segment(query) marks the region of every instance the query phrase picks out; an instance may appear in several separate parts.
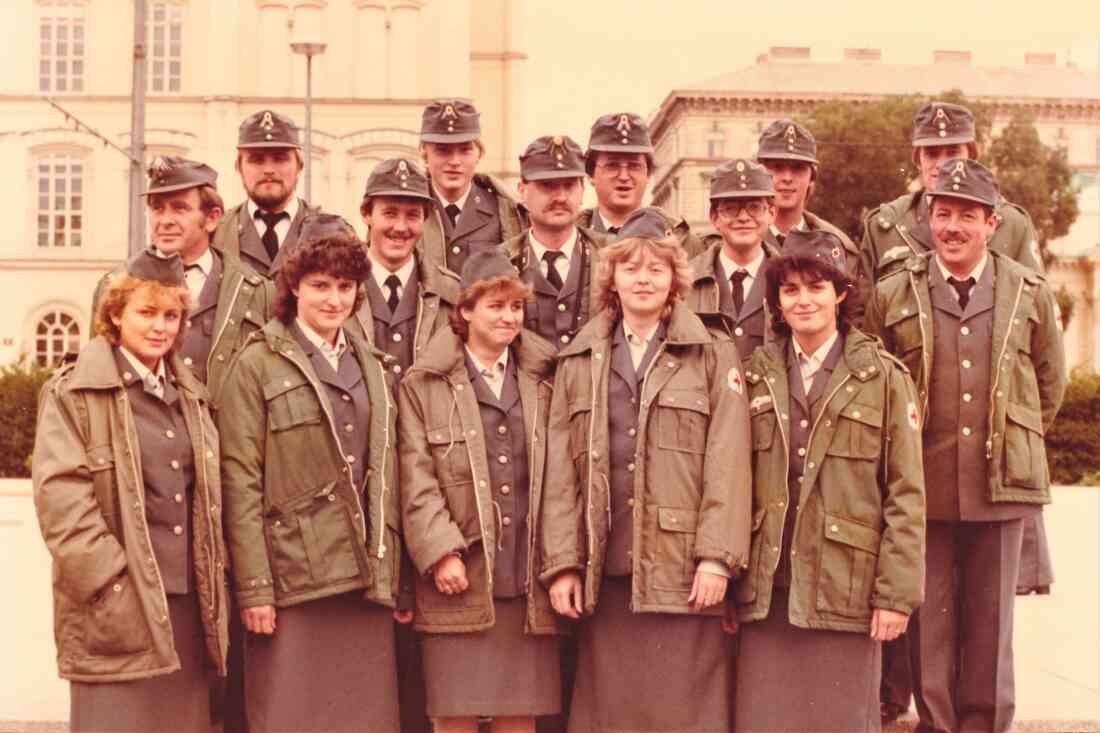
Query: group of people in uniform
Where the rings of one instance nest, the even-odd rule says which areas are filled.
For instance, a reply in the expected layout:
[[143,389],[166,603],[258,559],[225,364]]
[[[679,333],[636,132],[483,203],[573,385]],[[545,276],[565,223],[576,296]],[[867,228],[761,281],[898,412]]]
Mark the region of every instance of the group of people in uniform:
[[[71,681],[72,730],[477,731],[872,731],[915,701],[922,730],[1009,730],[1013,716],[1012,614],[1025,534],[1041,529],[1041,507],[1052,499],[1043,440],[1067,382],[1054,298],[1039,270],[1028,216],[1001,197],[992,173],[977,161],[973,117],[964,107],[932,101],[914,119],[913,153],[923,187],[871,212],[861,244],[806,209],[819,171],[814,137],[801,124],[780,119],[762,132],[756,154],[722,163],[710,177],[710,235],[692,232],[684,220],[642,204],[655,159],[645,120],[627,112],[597,118],[586,150],[566,135],[538,137],[522,153],[517,194],[476,169],[484,152],[477,110],[466,100],[433,101],[422,114],[420,161],[397,157],[379,163],[368,178],[359,210],[367,233],[295,196],[302,155],[295,123],[270,109],[242,122],[235,165],[248,199],[226,210],[209,165],[172,156],[154,160],[146,196],[153,244],[101,280],[94,296],[95,337],[44,386],[33,459],[34,502],[53,563],[55,629],[60,675]],[[581,210],[586,178],[599,205]]]

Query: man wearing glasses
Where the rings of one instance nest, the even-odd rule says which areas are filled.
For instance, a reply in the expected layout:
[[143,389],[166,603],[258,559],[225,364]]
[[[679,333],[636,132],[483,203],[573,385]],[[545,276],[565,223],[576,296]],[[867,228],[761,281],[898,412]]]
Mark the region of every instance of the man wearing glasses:
[[[655,169],[654,150],[647,125],[639,115],[631,113],[614,113],[600,116],[591,127],[589,145],[585,158],[585,170],[597,196],[597,207],[581,210],[577,223],[580,227],[611,235],[612,240],[628,216],[641,206],[651,176]],[[703,250],[702,242],[691,233],[687,221],[661,210],[667,225],[677,236],[690,258]]]
[[765,283],[761,267],[766,257],[779,255],[778,249],[764,240],[776,216],[775,192],[771,175],[762,165],[746,159],[736,159],[719,166],[711,179],[709,219],[719,234],[707,238],[708,247],[692,260],[693,286],[687,298],[688,306],[701,315],[721,313],[742,359],[747,360],[756,348],[764,343],[770,331],[770,316],[764,302]]

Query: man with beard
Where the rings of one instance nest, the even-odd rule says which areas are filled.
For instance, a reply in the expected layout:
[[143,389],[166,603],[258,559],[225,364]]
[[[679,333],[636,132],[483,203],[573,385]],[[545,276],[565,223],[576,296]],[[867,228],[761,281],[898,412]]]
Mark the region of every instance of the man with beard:
[[[649,181],[655,170],[654,150],[647,125],[639,115],[632,113],[614,113],[601,116],[593,123],[585,159],[585,170],[597,196],[597,207],[581,210],[578,222],[579,227],[615,236],[628,216],[641,206]],[[658,209],[690,258],[702,251],[704,245],[692,233],[686,221]]]
[[520,157],[521,180],[519,191],[530,221],[530,229],[504,242],[503,247],[524,280],[534,289],[534,301],[525,310],[525,328],[537,333],[560,349],[571,341],[577,332],[590,318],[595,300],[592,291],[597,250],[606,242],[603,236],[579,227],[575,223],[584,191],[584,154],[579,145],[568,136],[545,136],[534,140]]
[[214,242],[216,248],[238,257],[263,277],[273,280],[282,260],[280,253],[293,248],[298,238],[302,220],[311,210],[306,202],[295,197],[298,178],[304,164],[297,126],[289,118],[271,110],[261,110],[245,119],[239,129],[238,155],[235,165],[247,194],[247,200],[227,213],[217,230]]
[[520,233],[525,225],[522,212],[501,181],[490,175],[477,173],[476,169],[486,150],[481,140],[480,114],[471,103],[457,99],[443,99],[432,102],[423,111],[420,138],[420,152],[427,169],[431,194],[435,209],[425,222],[420,250],[426,262],[445,266],[459,275],[467,258],[476,251],[491,248]]

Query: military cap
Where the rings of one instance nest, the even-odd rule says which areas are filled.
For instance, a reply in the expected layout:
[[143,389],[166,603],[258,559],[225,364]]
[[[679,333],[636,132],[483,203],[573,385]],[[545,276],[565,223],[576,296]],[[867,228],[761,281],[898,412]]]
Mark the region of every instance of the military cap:
[[127,275],[143,280],[156,282],[173,287],[185,287],[184,267],[181,257],[177,254],[166,256],[159,253],[151,247],[142,250],[128,260],[126,266]]
[[479,282],[499,277],[519,277],[519,272],[504,252],[498,248],[478,250],[469,256],[462,269],[460,284],[462,292],[467,291]]
[[846,269],[846,254],[842,241],[834,234],[821,230],[810,230],[792,229],[785,238],[782,248],[782,257],[797,257],[817,260],[835,269],[847,278]]
[[654,150],[647,125],[639,115],[632,113],[604,114],[594,122],[590,132],[588,155],[593,151],[653,154]]
[[750,198],[771,197],[775,195],[773,180],[770,173],[761,164],[745,159],[735,159],[722,164],[715,170],[711,180],[709,197],[711,201],[732,198]]
[[943,102],[930,102],[920,109],[914,119],[912,137],[912,146],[917,147],[971,143],[975,141],[975,129],[973,115],[968,109],[959,105]]
[[367,180],[364,198],[376,196],[393,196],[422,199],[428,201],[432,200],[427,177],[415,163],[405,158],[393,158],[382,161],[374,168]]
[[357,239],[357,235],[353,226],[341,216],[329,213],[313,213],[305,216],[302,221],[298,241],[302,244],[328,238],[340,238]]
[[238,145],[238,149],[263,148],[300,148],[298,128],[290,118],[271,110],[261,110],[247,117],[240,125]]
[[444,99],[434,101],[425,107],[422,116],[420,136],[421,142],[434,143],[458,143],[471,141],[481,138],[480,114],[471,103],[457,99]]
[[522,179],[529,181],[583,177],[585,174],[584,153],[578,144],[567,136],[542,136],[529,144],[524,152],[519,158]]
[[944,196],[974,201],[984,205],[995,207],[999,199],[999,191],[993,175],[990,170],[977,161],[965,158],[952,158],[941,163],[933,190],[927,192],[929,196]]
[[789,119],[785,118],[773,122],[761,133],[758,142],[757,160],[776,159],[797,160],[817,165],[818,161],[816,157],[816,141],[809,130]]
[[642,207],[632,212],[625,220],[618,233],[618,240],[622,240],[634,238],[641,238],[653,240],[662,240],[672,235],[672,231],[669,227],[664,215],[655,207]]
[[215,170],[202,163],[175,156],[156,156],[147,169],[149,189],[143,195],[166,193],[204,186],[216,186],[217,174]]

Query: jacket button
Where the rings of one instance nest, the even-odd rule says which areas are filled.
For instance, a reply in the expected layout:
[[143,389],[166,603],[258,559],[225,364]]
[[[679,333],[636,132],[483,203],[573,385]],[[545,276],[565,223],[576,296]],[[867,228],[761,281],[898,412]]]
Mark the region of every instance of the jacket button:
[[498,426],[497,433],[503,435],[507,433],[507,427],[502,425]]
[[963,401],[968,403],[972,401],[972,395],[969,393],[964,393],[962,396]]
[[209,458],[213,458],[214,456],[214,454],[212,450],[208,450],[206,453],[206,457]]
[[629,463],[628,463],[626,469],[627,467],[628,472],[633,472],[635,469],[635,465],[633,462]]
[[512,522],[510,517],[506,516],[502,518],[502,524],[505,528],[506,527],[510,526]]
[[565,334],[563,334],[560,338],[561,343],[565,344],[569,344],[570,339],[569,335]]
[[962,431],[962,435],[966,436],[970,436],[972,431],[969,427],[963,427],[961,433]]
[[497,457],[500,464],[507,464],[509,459],[507,455],[501,455]]
[[454,246],[453,248],[452,246],[452,253],[455,254],[459,254],[461,250],[458,246]]
[[183,530],[182,526],[178,525],[177,525],[173,527],[173,533],[178,536],[183,534]]
[[811,469],[815,468],[815,463],[811,461],[807,464],[807,465],[809,469]]
[[804,419],[800,420],[800,427],[804,429],[809,427],[809,423],[807,419]]
[[219,354],[216,356],[216,360],[220,362],[224,362],[225,358],[224,354]]
[[628,429],[628,436],[632,437],[636,436],[636,429],[632,427]]
[[181,503],[183,502],[183,498],[182,494],[178,493],[176,493],[173,498],[176,503]]
[[291,386],[291,382],[288,380],[284,380],[283,385],[283,386],[288,388]]
[[249,317],[249,319],[252,315],[252,313],[250,310],[246,310],[245,314],[245,317]]
[[349,394],[344,393],[342,394],[341,395],[341,399],[345,402],[351,402],[351,398]]
[[566,311],[567,307],[565,303],[559,303],[557,307],[558,311],[562,312]]
[[852,413],[853,418],[857,419],[861,418],[861,412],[857,410]]
[[190,357],[186,357],[183,359],[183,363],[187,366],[192,366],[194,360]]
[[336,501],[336,498],[334,494],[329,494],[328,497],[328,501],[332,502]]
[[509,486],[507,484],[500,486],[500,492],[505,495],[509,494],[511,490]]
[[829,527],[830,531],[834,533],[838,533],[839,529],[838,525],[834,524],[833,524]]
[[353,455],[347,455],[346,458],[349,464],[354,464],[356,461],[356,457]]
[[121,584],[116,583],[113,587],[114,592],[121,592],[122,588]]
[[786,503],[785,501],[779,500],[781,501],[777,502],[777,507],[781,509],[785,507]]
[[591,457],[594,459],[598,459],[599,455],[598,451],[593,450],[591,453]]
[[400,342],[402,339],[402,335],[399,333],[394,333],[392,336],[392,340],[395,342]]
[[170,467],[174,470],[179,470],[180,468],[180,461],[174,459],[170,461]]
[[971,361],[967,359],[964,359],[961,363],[962,367],[968,369],[971,367]]
[[627,507],[631,507],[635,506],[635,499],[632,497],[627,499]]
[[165,431],[165,436],[169,439],[173,439],[175,436],[175,432],[169,429]]
[[396,374],[400,374],[402,371],[402,367],[399,365],[395,365],[393,368],[393,372]]
[[806,452],[806,451],[804,447],[800,447],[797,452],[798,456],[801,456],[799,457],[805,456]]
[[736,327],[734,331],[735,336],[743,336],[744,332],[743,328],[741,327]]
[[970,330],[968,326],[962,326],[960,330],[961,335],[968,335],[970,334]]
[[344,427],[345,431],[345,432],[350,433],[354,431],[354,425],[350,423],[346,423]]

